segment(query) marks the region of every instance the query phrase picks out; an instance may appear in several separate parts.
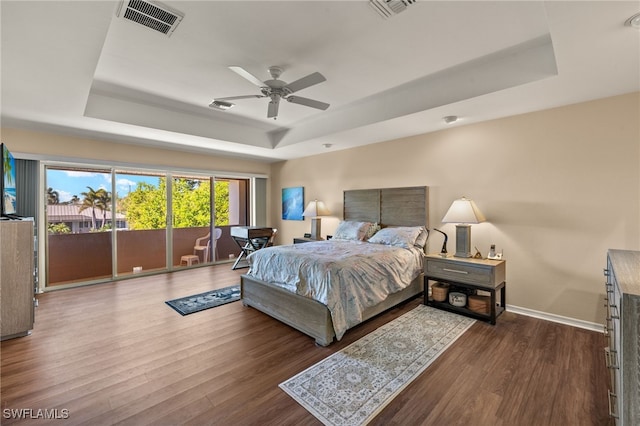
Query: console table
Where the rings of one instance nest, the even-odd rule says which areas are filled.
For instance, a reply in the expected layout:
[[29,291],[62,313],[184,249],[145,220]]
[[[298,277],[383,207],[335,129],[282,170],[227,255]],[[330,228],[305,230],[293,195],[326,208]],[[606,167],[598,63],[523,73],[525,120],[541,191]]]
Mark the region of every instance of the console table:
[[[478,319],[488,321],[495,326],[497,316],[505,310],[506,304],[506,261],[485,259],[463,258],[449,256],[443,257],[439,254],[430,254],[425,257],[424,278],[424,304]],[[447,300],[440,302],[434,300],[429,295],[429,280],[447,283],[451,286],[475,292],[479,290],[489,292],[490,302],[490,313],[484,314],[474,311],[465,306],[461,307],[451,305]],[[501,294],[499,304],[496,296],[497,291]]]
[[242,259],[247,257],[251,253],[262,248],[266,247],[273,233],[273,229],[268,227],[235,226],[230,228],[230,234],[233,239],[241,250],[239,255],[232,268],[233,269],[245,268],[249,266],[248,263],[239,266]]

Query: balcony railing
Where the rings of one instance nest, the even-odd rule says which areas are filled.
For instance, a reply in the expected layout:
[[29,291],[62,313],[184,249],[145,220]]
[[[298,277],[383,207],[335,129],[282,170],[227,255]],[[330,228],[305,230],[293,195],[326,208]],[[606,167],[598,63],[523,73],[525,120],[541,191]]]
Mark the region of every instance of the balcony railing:
[[[92,233],[62,234],[48,234],[48,254],[47,287],[85,281],[108,280],[112,278],[112,249],[111,232],[96,232]],[[131,275],[136,267],[141,267],[143,271],[155,270],[159,271],[168,269],[166,262],[166,230],[117,230],[117,276]],[[206,235],[210,231],[206,226],[196,228],[173,228],[173,252],[171,262],[174,268],[180,268],[181,255],[193,254],[195,239]],[[212,244],[209,257],[212,262],[228,260],[230,255],[238,256],[240,250],[229,234],[229,226],[223,226],[221,239],[217,240],[216,249]],[[201,257],[200,262],[206,263]]]

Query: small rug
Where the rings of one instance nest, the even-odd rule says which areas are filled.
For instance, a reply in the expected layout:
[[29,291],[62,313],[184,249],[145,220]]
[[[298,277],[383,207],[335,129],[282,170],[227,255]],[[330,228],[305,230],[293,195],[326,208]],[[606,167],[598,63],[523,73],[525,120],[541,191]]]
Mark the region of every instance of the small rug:
[[422,305],[410,311],[279,385],[288,394],[326,425],[362,425],[368,423],[398,394],[422,372],[476,321],[473,319]]
[[166,301],[165,303],[184,316],[190,314],[232,302],[236,301],[240,299],[240,286],[237,285],[227,287],[177,299]]

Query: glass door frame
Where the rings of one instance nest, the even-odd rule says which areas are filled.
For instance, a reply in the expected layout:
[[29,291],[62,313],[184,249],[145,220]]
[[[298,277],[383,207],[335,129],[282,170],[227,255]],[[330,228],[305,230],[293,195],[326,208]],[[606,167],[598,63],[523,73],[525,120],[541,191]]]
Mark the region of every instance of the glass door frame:
[[[111,206],[112,212],[116,212],[116,173],[129,170],[138,172],[148,172],[155,175],[164,174],[167,182],[166,255],[166,265],[165,269],[148,272],[147,275],[170,272],[178,269],[172,263],[173,244],[172,237],[174,229],[171,214],[173,206],[172,192],[173,176],[182,174],[197,175],[210,180],[211,184],[210,196],[212,221],[210,225],[211,231],[215,226],[215,179],[234,179],[247,180],[248,201],[249,205],[244,213],[252,226],[257,217],[268,217],[268,207],[265,203],[265,211],[262,215],[256,213],[256,179],[268,180],[268,176],[263,174],[224,172],[209,170],[200,170],[178,169],[145,165],[119,164],[115,162],[107,162],[39,159],[38,199],[38,210],[46,214],[39,214],[38,235],[38,252],[43,254],[38,257],[38,291],[42,292],[94,284],[118,281],[124,279],[137,277],[139,275],[129,275],[123,276],[117,274],[117,232],[111,232],[112,276],[108,279],[91,280],[56,286],[48,286],[48,259],[49,253],[47,239],[48,234],[47,225],[46,205],[47,179],[46,175],[48,168],[68,169],[92,169],[109,170],[111,174],[111,187],[112,195]],[[263,197],[268,198],[268,186]]]
[[[38,269],[39,273],[38,280],[40,292],[47,290],[54,290],[93,284],[107,282],[113,279],[113,275],[107,279],[105,275],[100,278],[95,278],[72,280],[67,284],[53,285],[48,285],[50,273],[50,247],[48,225],[49,225],[48,216],[47,187],[48,189],[47,174],[47,170],[89,171],[104,174],[112,174],[112,169],[105,165],[79,164],[57,163],[52,164],[41,162],[40,167],[39,193],[41,194],[39,206],[38,207],[40,212],[38,228],[39,252],[45,255],[38,256],[39,262]],[[114,260],[114,253],[113,238],[115,233],[112,225],[110,232],[109,241],[111,245],[110,249],[111,263],[113,266]],[[111,200],[113,204],[113,195]],[[113,224],[113,216],[111,221]]]

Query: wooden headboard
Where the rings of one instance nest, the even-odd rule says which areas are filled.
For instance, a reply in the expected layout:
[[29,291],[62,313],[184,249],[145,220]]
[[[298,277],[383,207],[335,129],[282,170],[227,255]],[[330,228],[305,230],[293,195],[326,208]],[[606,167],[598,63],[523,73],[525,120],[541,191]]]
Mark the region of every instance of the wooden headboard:
[[424,226],[429,228],[428,187],[422,186],[420,187],[388,188],[353,190],[344,190],[343,216],[344,220],[376,222],[384,226]]

